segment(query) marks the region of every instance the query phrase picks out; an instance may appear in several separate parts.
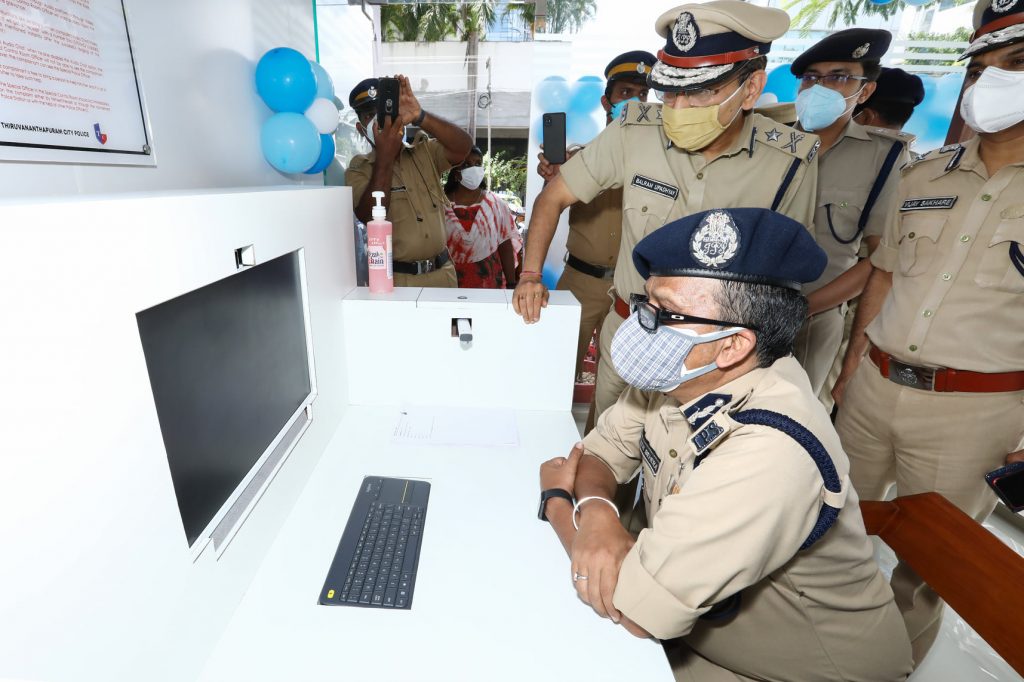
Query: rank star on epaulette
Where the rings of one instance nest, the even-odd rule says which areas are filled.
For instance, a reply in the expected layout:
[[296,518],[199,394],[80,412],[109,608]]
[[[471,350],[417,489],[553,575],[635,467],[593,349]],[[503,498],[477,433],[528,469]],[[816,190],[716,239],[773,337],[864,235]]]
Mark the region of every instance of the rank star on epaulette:
[[778,142],[781,136],[781,134],[777,129],[773,128],[772,130],[765,132],[767,141],[772,142]]

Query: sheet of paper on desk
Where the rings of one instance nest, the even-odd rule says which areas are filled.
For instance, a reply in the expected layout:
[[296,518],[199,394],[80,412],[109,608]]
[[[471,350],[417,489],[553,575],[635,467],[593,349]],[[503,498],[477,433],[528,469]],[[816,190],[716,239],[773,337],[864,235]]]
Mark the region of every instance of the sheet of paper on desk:
[[405,407],[400,410],[391,441],[398,444],[411,444],[441,446],[511,446],[519,446],[518,430],[514,410],[456,407]]

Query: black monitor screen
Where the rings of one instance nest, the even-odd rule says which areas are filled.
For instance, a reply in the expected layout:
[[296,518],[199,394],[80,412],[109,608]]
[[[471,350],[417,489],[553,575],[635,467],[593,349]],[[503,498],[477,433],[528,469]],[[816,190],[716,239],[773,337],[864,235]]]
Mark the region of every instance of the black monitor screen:
[[174,488],[188,543],[190,547],[312,391],[304,316],[299,252],[294,252],[274,259],[137,313],[137,321]]

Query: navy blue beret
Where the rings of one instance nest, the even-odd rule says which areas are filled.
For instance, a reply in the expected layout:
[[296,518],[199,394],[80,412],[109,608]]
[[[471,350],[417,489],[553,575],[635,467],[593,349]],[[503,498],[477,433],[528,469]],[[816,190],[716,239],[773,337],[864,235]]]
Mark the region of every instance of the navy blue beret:
[[349,104],[352,109],[358,110],[376,102],[377,92],[379,85],[379,79],[375,78],[368,78],[358,83],[351,91],[349,97]]
[[656,61],[655,56],[649,52],[638,50],[624,53],[617,56],[606,66],[604,73],[606,80],[633,76],[646,79]]
[[892,39],[891,33],[883,29],[850,28],[831,34],[810,47],[795,59],[790,68],[793,75],[800,76],[813,64],[820,62],[879,62],[888,49]]
[[1024,0],[979,0],[975,7],[973,18],[974,33],[970,37],[971,43],[965,53],[958,58],[959,60],[1024,40],[1024,35],[1019,26],[1024,20]]
[[881,100],[905,103],[916,107],[923,101],[925,94],[922,79],[918,76],[907,72],[899,68],[893,68],[883,67],[876,83],[876,90],[862,106],[871,108],[872,102]]
[[711,210],[693,214],[669,223],[642,239],[633,250],[633,261],[640,275],[645,279],[651,276],[674,276],[705,277],[770,285],[800,290],[802,284],[817,280],[826,268],[827,256],[807,229],[800,223],[782,214],[763,208],[731,208]]

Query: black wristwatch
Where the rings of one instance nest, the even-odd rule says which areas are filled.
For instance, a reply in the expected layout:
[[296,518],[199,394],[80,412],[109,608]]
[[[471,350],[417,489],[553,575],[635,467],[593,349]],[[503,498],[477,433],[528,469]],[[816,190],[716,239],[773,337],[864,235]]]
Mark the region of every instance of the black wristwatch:
[[572,494],[563,489],[557,488],[554,488],[542,491],[538,513],[538,519],[545,522],[548,521],[545,512],[547,501],[553,498],[561,498],[567,500],[571,504],[575,504]]
[[421,107],[421,112],[418,116],[413,122],[412,125],[417,128],[422,126],[424,120],[427,114],[426,110]]

